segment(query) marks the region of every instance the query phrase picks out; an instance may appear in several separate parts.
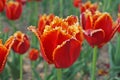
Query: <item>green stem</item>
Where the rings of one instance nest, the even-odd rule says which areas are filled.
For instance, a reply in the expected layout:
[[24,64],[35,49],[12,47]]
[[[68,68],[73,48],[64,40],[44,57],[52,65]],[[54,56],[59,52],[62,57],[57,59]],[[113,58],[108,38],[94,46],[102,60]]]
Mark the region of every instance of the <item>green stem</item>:
[[[38,15],[38,3],[36,2],[31,2],[30,5],[30,11],[32,8],[32,11],[30,15],[29,24],[31,25],[35,25],[36,26],[37,25]],[[33,16],[33,14],[34,14],[34,15]]]
[[12,27],[14,32],[17,31],[17,28],[14,21],[10,20],[12,21],[9,21],[11,26]]
[[62,70],[61,69],[57,69],[57,80],[62,80]]
[[[2,20],[0,20],[0,30],[2,30]],[[2,13],[0,13],[0,17],[2,17]]]
[[95,74],[96,70],[96,66],[97,56],[97,46],[95,46],[93,51],[93,55],[92,66],[92,71],[91,80],[95,80],[95,76],[96,72]]
[[48,65],[45,61],[44,64],[44,71],[45,77],[44,75],[44,80],[47,80],[47,75]]
[[60,0],[60,17],[63,17],[63,0]]
[[115,61],[116,65],[119,65],[120,57],[120,48],[119,50],[120,46],[120,34],[118,34],[117,39],[117,44],[115,56]]
[[54,12],[53,5],[53,0],[50,0],[50,13],[53,13]]
[[22,73],[23,75],[23,69],[22,71],[23,63],[23,55],[20,55],[20,80],[22,80],[23,76]]
[[35,65],[34,61],[31,62],[32,66],[32,80],[34,80],[34,70],[33,72]]

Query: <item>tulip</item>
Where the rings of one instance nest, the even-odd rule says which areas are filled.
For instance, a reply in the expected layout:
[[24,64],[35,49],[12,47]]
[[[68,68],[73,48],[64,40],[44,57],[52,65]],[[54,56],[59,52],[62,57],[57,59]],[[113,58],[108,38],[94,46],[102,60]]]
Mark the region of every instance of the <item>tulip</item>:
[[96,3],[92,4],[89,0],[88,2],[84,3],[81,4],[79,8],[80,8],[81,13],[85,12],[86,10],[90,10],[94,15],[94,13],[98,8],[98,4]]
[[36,49],[32,48],[29,53],[29,59],[32,61],[34,61],[38,59],[39,55],[39,51]]
[[71,66],[77,59],[79,56],[81,50],[82,40],[83,42],[83,37],[81,28],[78,23],[78,20],[76,16],[68,16],[67,18],[63,19],[56,16],[52,16],[52,19],[51,17],[50,19],[51,15],[47,16],[43,15],[44,16],[41,16],[39,21],[38,24],[43,26],[40,27],[39,25],[38,28],[36,28],[32,26],[31,25],[28,29],[35,33],[35,34],[38,38],[40,43],[40,46],[41,50],[40,48],[43,58],[50,64],[54,64],[56,68],[67,68]]
[[0,0],[0,12],[2,12],[4,10],[6,2],[6,0]]
[[5,66],[6,61],[9,54],[11,48],[14,41],[14,37],[12,36],[5,42],[4,46],[1,39],[0,42],[0,74],[2,72]]
[[73,0],[73,3],[74,7],[79,8],[80,4],[82,1],[80,0]]
[[23,33],[19,31],[18,31],[14,34],[15,40],[12,47],[13,51],[19,54],[23,54],[28,50],[30,46],[30,42],[26,34]]
[[14,1],[9,1],[6,6],[6,14],[7,18],[11,20],[15,20],[19,19],[22,13],[22,4],[16,1],[12,2]]
[[84,30],[84,36],[85,38],[92,47],[97,46],[100,48],[101,47],[108,42],[109,42],[114,35],[115,33],[118,29],[120,24],[114,24],[112,18],[109,13],[101,13],[97,11],[96,10],[95,14],[93,14],[89,11],[87,11],[81,14],[81,20],[82,26]]

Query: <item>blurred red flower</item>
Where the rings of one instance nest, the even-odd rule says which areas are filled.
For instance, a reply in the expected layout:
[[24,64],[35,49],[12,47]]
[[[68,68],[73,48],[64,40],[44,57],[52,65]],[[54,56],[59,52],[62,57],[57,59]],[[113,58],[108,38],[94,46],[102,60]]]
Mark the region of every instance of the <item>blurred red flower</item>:
[[10,28],[6,26],[7,27],[3,27],[3,31],[4,33],[8,33],[10,30]]
[[19,54],[23,54],[28,50],[30,46],[30,42],[26,34],[23,33],[19,31],[18,31],[14,34],[15,40],[12,46],[13,51],[14,51]]
[[39,55],[39,51],[36,49],[32,48],[29,53],[29,59],[32,61],[34,61],[38,59]]
[[4,10],[6,2],[6,0],[0,0],[0,12],[2,12]]
[[9,1],[6,6],[6,15],[8,19],[13,20],[19,19],[22,13],[22,4],[16,1],[12,2],[14,1]]
[[73,0],[73,4],[76,8],[80,8],[79,7],[82,1],[80,0]]
[[83,37],[81,28],[78,23],[78,20],[76,16],[70,16],[64,19],[60,18],[56,16],[50,15],[48,16],[44,15],[40,17],[38,24],[42,26],[40,27],[39,25],[37,29],[35,27],[31,26],[28,29],[35,33],[39,40],[40,44],[41,52],[43,57],[48,63],[53,64],[57,67],[55,68],[66,68],[70,66],[76,61],[79,56],[81,50],[82,40],[83,42]]
[[98,4],[96,3],[92,4],[89,0],[88,2],[84,3],[81,4],[79,8],[80,8],[80,12],[82,13],[86,11],[86,10],[90,10],[92,13],[96,13],[95,12],[98,8]]
[[14,37],[13,36],[9,37],[9,39],[5,42],[4,46],[1,39],[0,41],[0,73],[3,71],[7,58],[9,54],[11,48],[14,41]]
[[97,11],[96,10],[95,14],[93,14],[89,11],[87,11],[81,14],[81,20],[82,26],[84,30],[84,36],[88,42],[92,47],[97,46],[100,48],[101,47],[106,43],[111,40],[111,39],[117,30],[118,30],[119,26],[118,24],[114,24],[110,15],[108,14],[110,13],[101,13]]

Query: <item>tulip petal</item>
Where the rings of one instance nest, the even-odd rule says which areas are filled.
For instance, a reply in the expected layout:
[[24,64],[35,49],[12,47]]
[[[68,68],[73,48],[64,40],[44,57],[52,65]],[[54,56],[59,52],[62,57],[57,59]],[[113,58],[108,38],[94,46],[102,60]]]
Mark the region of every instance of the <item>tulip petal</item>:
[[93,22],[92,24],[93,21],[91,15],[92,14],[88,12],[86,13],[82,13],[81,16],[81,23],[84,30],[91,29],[92,29]]
[[0,74],[2,72],[6,62],[7,54],[7,48],[1,44],[0,45]]
[[103,42],[105,35],[104,31],[102,29],[98,29],[96,30],[88,30],[84,32],[84,36],[91,46],[93,47],[97,45],[98,47],[102,47],[102,46],[104,43]]
[[14,37],[12,36],[6,41],[5,45],[0,44],[0,73],[3,71],[7,58],[8,55],[12,46],[14,41]]
[[40,43],[40,47],[42,55],[47,62],[52,63],[48,58],[45,53],[43,45],[41,39],[41,35],[40,37],[41,33],[40,34],[39,30],[36,29],[35,26],[29,26],[28,29],[29,30],[33,32],[37,37],[38,38]]
[[96,21],[94,25],[94,28],[97,29],[103,29],[105,33],[105,39],[104,40],[105,42],[109,40],[108,39],[113,30],[112,27],[112,20],[111,16],[107,13],[105,13],[101,15]]
[[59,44],[55,50],[54,50],[53,54],[53,58],[56,68],[66,68],[70,66],[76,61],[79,56],[80,52],[80,44],[78,40],[72,38],[72,39],[67,40],[60,45]]
[[77,17],[72,15],[73,16],[68,16],[65,20],[68,24],[69,25],[75,25],[73,24],[77,23],[78,19],[77,21]]
[[54,50],[57,46],[58,45],[62,43],[64,41],[70,38],[70,36],[65,34],[61,32],[60,31],[58,28],[57,30],[53,30],[49,32],[45,35],[43,35],[41,39],[43,40],[41,40],[44,48],[45,53],[50,61],[53,62],[53,58],[52,55]]

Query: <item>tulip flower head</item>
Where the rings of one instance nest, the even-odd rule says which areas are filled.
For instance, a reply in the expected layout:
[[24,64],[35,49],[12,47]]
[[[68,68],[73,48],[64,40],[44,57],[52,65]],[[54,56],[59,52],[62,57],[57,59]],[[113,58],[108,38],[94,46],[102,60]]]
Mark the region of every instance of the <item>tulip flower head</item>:
[[5,42],[4,46],[1,39],[0,42],[0,74],[3,70],[8,56],[13,43],[14,43],[14,37],[12,36]]
[[2,12],[4,10],[6,2],[6,0],[0,0],[0,12]]
[[15,20],[19,19],[22,13],[22,4],[16,1],[12,2],[14,1],[9,1],[6,6],[6,14],[7,18],[11,20]]
[[89,0],[88,2],[84,3],[81,4],[79,8],[80,8],[81,13],[85,12],[86,10],[90,10],[94,15],[94,13],[98,8],[98,4],[96,3],[92,4]]
[[[38,24],[43,26],[40,27],[39,25],[37,29],[35,27],[31,26],[28,29],[35,33],[35,34],[38,38],[40,43],[41,53],[44,59],[50,64],[54,64],[56,68],[66,68],[71,66],[77,59],[80,53],[82,43],[83,39],[82,31],[80,26],[79,26],[77,17],[75,16],[68,16],[67,18],[63,19],[56,16],[50,15],[48,16],[45,15],[41,16],[39,21]],[[53,18],[50,18],[51,17]]]
[[39,51],[38,50],[33,48],[33,49],[30,50],[29,55],[29,59],[32,61],[34,61],[38,59],[39,55]]
[[109,13],[101,13],[97,11],[96,10],[95,14],[93,14],[89,11],[87,11],[81,14],[81,23],[84,30],[84,36],[85,38],[92,47],[97,46],[100,48],[101,47],[105,44],[110,41],[113,36],[118,29],[120,24],[113,24],[113,22],[112,18]]
[[79,7],[81,3],[81,0],[73,0],[73,4],[76,8],[80,8]]
[[30,42],[26,34],[23,33],[19,31],[18,31],[14,34],[15,40],[12,46],[13,51],[14,51],[19,54],[23,54],[28,50],[30,46]]

